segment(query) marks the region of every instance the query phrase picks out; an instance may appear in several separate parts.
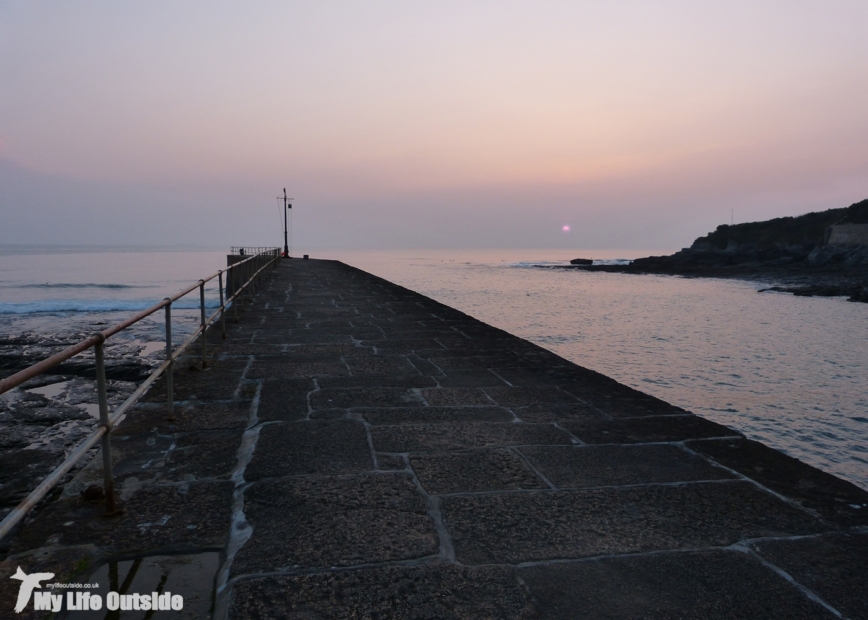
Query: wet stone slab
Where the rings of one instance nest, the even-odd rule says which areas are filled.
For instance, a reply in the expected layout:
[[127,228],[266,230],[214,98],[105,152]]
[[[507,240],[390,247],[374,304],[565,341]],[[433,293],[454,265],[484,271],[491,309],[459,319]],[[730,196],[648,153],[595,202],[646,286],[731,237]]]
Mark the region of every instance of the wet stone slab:
[[585,442],[594,444],[619,443],[675,442],[693,439],[737,436],[741,434],[724,426],[695,415],[670,416],[607,420],[601,419],[592,419],[565,421],[563,426]]
[[868,492],[848,482],[809,466],[793,458],[776,451],[758,442],[741,439],[726,441],[693,441],[688,444],[690,448],[796,501],[833,522],[845,526],[868,526]]
[[338,388],[342,389],[365,388],[425,388],[437,386],[437,380],[432,376],[417,375],[413,376],[380,376],[342,377],[338,378],[328,377],[317,378],[317,384],[322,389]]
[[200,547],[217,547],[227,544],[233,484],[228,482],[196,482],[188,484],[146,486],[131,494],[130,499],[120,502],[125,514],[117,517],[105,517],[105,507],[103,502],[89,503],[78,497],[56,501],[18,537],[13,547],[13,552],[56,544],[71,545],[95,545],[115,553],[137,553],[161,549]]
[[434,389],[425,389],[421,390],[421,396],[429,406],[496,406],[497,404],[488,397],[482,389],[478,388],[436,388]]
[[296,475],[352,473],[372,470],[374,466],[364,426],[357,422],[346,420],[331,420],[284,423],[266,425],[261,429],[254,454],[245,472],[245,480],[252,481],[264,478]]
[[571,488],[705,480],[717,480],[736,477],[728,471],[712,465],[707,461],[676,446],[667,445],[635,446],[614,446],[553,447],[524,447],[519,450],[556,486],[562,488]]
[[[132,593],[148,593],[155,592],[183,595],[183,610],[152,614],[156,618],[169,614],[180,619],[197,619],[209,617],[212,610],[212,599],[216,576],[220,563],[219,553],[212,552],[192,555],[151,556],[122,561],[113,561],[102,565],[83,582],[99,585],[95,592],[104,597],[108,591]],[[77,611],[70,614],[70,618],[94,620],[103,620],[108,616],[105,607],[98,611]],[[142,618],[147,617],[148,612],[139,612]]]
[[257,411],[257,416],[260,421],[269,421],[280,420],[284,421],[305,419],[308,412],[307,395],[316,388],[314,381],[308,377],[303,379],[274,379],[266,380],[261,384],[259,405]]
[[350,371],[351,375],[355,377],[364,376],[385,376],[408,377],[417,377],[421,374],[406,357],[401,355],[345,355],[343,359]]
[[855,535],[837,534],[791,540],[761,541],[753,545],[761,556],[784,570],[796,580],[810,589],[848,618],[868,618],[868,589],[865,584],[868,573],[868,534],[853,534]]
[[521,457],[510,449],[494,449],[492,450],[477,450],[466,452],[431,454],[410,457],[410,464],[422,485],[428,493],[433,495],[451,493],[548,488],[544,481],[538,477]]
[[471,369],[469,370],[451,370],[441,376],[438,376],[438,383],[443,387],[500,387],[508,385],[504,381],[494,373],[486,369]]
[[315,567],[348,566],[378,562],[419,558],[437,554],[439,542],[431,520],[426,513],[424,501],[408,475],[383,473],[353,476],[334,476],[288,479],[256,483],[245,491],[245,513],[253,528],[252,536],[238,554],[233,565],[233,573],[238,574],[291,569],[295,567]]
[[732,551],[709,551],[701,553],[672,553],[641,557],[607,558],[595,561],[549,564],[520,569],[519,574],[533,597],[539,617],[555,620],[570,620],[582,618],[597,620],[636,618],[655,620],[693,619],[718,620],[737,618],[780,619],[829,619],[837,617],[818,604],[811,601],[793,586],[748,554]]
[[461,450],[471,448],[498,446],[531,445],[570,445],[572,441],[568,434],[549,424],[529,424],[509,422],[499,423],[454,422],[425,424],[413,423],[390,426],[380,426],[370,429],[375,448],[379,451],[396,453]]
[[120,436],[126,436],[144,434],[155,432],[163,434],[209,430],[236,430],[243,429],[247,426],[250,414],[251,401],[238,401],[236,402],[210,402],[186,404],[175,404],[172,416],[165,406],[141,405],[133,408],[117,427],[115,433]]
[[505,407],[519,407],[544,404],[566,404],[571,405],[579,402],[575,397],[554,387],[529,388],[525,387],[489,387],[484,390],[492,400]]
[[562,558],[577,558],[605,554],[730,545],[746,538],[817,533],[823,529],[818,520],[745,482],[722,482],[566,491],[532,492],[443,498],[442,507],[447,527],[452,534],[457,558],[465,563],[514,563]]
[[[228,478],[236,464],[235,456],[241,443],[242,431],[213,431],[170,436],[153,434],[119,437],[113,442],[113,455],[115,459],[113,469],[117,484],[121,484],[129,477],[175,482],[189,481],[204,478]],[[94,483],[101,484],[101,478],[96,476]]]
[[394,407],[423,406],[423,402],[418,392],[412,389],[381,387],[338,389],[333,388],[323,389],[310,395],[310,402],[312,409],[348,408],[355,407]]
[[397,407],[393,408],[379,408],[357,409],[353,410],[360,415],[372,425],[393,425],[405,423],[469,422],[510,422],[514,421],[514,416],[508,409],[497,407],[418,407],[408,408]]
[[388,618],[397,620],[426,618],[443,620],[480,618],[527,619],[535,617],[529,598],[510,567],[465,567],[449,564],[439,564],[429,566],[395,567],[264,578],[240,581],[233,586],[229,618],[256,620],[281,617],[292,618]]

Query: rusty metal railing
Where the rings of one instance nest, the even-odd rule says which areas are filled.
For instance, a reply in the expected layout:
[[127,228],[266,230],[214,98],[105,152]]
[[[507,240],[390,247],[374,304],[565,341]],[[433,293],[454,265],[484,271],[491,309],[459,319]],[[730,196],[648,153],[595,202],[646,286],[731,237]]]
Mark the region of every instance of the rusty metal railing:
[[[261,282],[267,269],[276,265],[280,258],[278,248],[257,248],[260,252],[219,271],[125,320],[15,374],[0,380],[0,395],[78,355],[91,348],[95,349],[95,354],[100,425],[15,508],[0,523],[0,539],[10,532],[26,515],[72,468],[97,442],[101,441],[106,502],[106,512],[114,515],[117,511],[114,490],[110,436],[111,430],[164,373],[167,379],[167,405],[170,417],[174,411],[173,376],[174,361],[201,335],[203,367],[207,366],[207,348],[206,329],[220,317],[222,338],[226,336],[226,308],[230,304],[237,323],[239,306],[252,299],[257,285]],[[165,310],[166,338],[166,359],[110,416],[108,411],[104,353],[104,344],[106,339],[164,308]],[[172,347],[171,314],[172,303],[197,289],[200,297],[200,325],[176,350]],[[205,284],[216,278],[220,294],[220,306],[211,316],[205,316]],[[224,300],[224,274],[227,284],[232,284],[233,294]]]

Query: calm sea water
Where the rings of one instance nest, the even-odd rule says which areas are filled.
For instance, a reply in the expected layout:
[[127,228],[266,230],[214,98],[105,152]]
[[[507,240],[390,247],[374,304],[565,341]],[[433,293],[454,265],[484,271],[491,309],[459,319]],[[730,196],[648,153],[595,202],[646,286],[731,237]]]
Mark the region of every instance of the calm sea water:
[[[633,258],[649,252],[529,251],[469,251],[313,252],[314,257],[339,259],[426,295],[547,348],[572,361],[730,427],[811,464],[868,488],[868,365],[865,353],[868,336],[868,306],[839,299],[799,298],[784,294],[756,293],[761,284],[726,280],[592,273],[538,268],[533,265],[561,264],[577,256],[601,259]],[[18,334],[85,333],[146,306],[225,265],[225,252],[78,252],[63,254],[22,254],[0,249],[0,337]],[[128,335],[148,354],[158,353],[163,326],[156,318]],[[180,313],[179,330],[192,329],[199,315],[192,309]],[[216,304],[216,289],[208,289],[209,306]]]

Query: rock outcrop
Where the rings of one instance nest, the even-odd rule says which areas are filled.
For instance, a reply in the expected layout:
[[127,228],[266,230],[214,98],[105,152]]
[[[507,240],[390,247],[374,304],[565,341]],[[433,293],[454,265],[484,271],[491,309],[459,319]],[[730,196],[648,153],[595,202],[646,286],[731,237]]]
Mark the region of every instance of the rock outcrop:
[[[736,277],[773,280],[781,285],[762,290],[781,290],[801,295],[847,296],[854,301],[868,301],[868,245],[853,242],[859,235],[831,234],[847,226],[859,231],[868,221],[868,200],[864,200],[849,207],[738,225],[721,225],[714,231],[695,240],[691,246],[669,256],[655,256],[637,259],[628,265],[590,266],[590,270],[714,277]],[[848,239],[847,243],[836,243],[836,239]]]

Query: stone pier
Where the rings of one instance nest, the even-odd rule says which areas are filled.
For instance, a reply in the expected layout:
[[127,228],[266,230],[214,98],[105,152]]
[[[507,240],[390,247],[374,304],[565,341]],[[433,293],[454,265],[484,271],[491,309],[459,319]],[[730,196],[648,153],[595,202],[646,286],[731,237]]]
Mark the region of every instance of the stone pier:
[[[17,533],[0,566],[0,617],[41,617],[11,612],[19,582],[7,579],[15,570],[55,572],[57,580],[101,584],[95,592],[169,592],[184,595],[185,609],[161,617],[272,618],[868,618],[868,492],[743,437],[739,433],[637,391],[418,294],[338,262],[285,260],[269,277],[225,341],[210,333],[212,363],[203,371],[192,357],[176,370],[176,414],[169,418],[160,384],[114,431],[117,482],[124,515],[103,517],[104,504],[85,500],[78,492],[101,479],[97,458]],[[68,618],[107,617],[102,612],[69,612]]]

